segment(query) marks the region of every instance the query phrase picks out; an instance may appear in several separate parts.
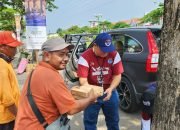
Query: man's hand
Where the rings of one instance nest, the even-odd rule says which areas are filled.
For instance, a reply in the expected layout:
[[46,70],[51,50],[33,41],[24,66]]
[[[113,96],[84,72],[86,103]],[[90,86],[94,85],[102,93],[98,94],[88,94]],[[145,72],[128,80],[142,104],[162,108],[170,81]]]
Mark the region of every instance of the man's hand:
[[103,100],[103,101],[107,101],[111,98],[112,92],[113,89],[111,88],[107,88],[109,89],[105,89],[107,90],[103,93],[107,95],[106,96]]
[[94,103],[98,100],[96,99],[101,96],[100,94],[96,93],[95,94],[93,89],[92,88],[89,94],[89,97],[87,98],[90,98],[91,102]]

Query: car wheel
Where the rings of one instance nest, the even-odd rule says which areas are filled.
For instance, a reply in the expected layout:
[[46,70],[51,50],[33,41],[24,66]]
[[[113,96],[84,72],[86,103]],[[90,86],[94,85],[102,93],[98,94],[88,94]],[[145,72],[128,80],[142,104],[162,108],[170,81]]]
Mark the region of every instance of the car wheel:
[[128,112],[135,112],[137,110],[138,106],[136,102],[136,98],[135,93],[133,87],[131,83],[127,78],[123,77],[122,78],[120,85],[117,88],[117,90],[119,95],[120,103],[120,107],[123,111]]

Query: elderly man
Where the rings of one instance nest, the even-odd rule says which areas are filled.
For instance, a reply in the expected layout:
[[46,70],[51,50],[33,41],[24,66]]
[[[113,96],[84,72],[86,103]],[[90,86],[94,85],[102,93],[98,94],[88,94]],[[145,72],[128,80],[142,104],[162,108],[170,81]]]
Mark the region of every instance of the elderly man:
[[14,123],[17,111],[17,107],[20,95],[20,93],[17,79],[11,63],[12,60],[16,53],[16,48],[21,45],[21,42],[17,41],[14,33],[10,31],[0,31],[0,130],[13,130],[14,126]]
[[[58,70],[64,69],[68,61],[69,52],[74,46],[66,43],[65,43],[64,39],[60,38],[54,38],[49,40],[48,40],[42,45],[43,57],[42,61],[35,69],[32,74],[32,78],[28,78],[24,86],[21,97],[15,126],[15,130],[35,130],[33,129],[43,130],[44,128],[48,129],[51,125],[53,123],[62,115],[66,113],[70,115],[77,113],[84,109],[90,104],[94,102],[98,96],[91,91],[90,96],[87,98],[79,100],[75,100],[72,96],[70,92],[64,82],[63,78],[59,74]],[[29,101],[28,97],[29,93],[27,92],[30,90],[33,98],[39,110],[44,118],[44,122],[40,122],[31,107]]]

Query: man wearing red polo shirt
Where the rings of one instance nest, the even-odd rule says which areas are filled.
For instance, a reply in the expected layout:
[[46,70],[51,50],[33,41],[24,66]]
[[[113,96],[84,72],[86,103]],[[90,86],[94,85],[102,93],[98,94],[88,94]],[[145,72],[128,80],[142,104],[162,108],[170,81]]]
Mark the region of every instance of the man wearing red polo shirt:
[[97,130],[96,126],[98,117],[98,114],[101,108],[105,116],[106,123],[108,130],[119,130],[119,100],[116,88],[119,84],[121,80],[121,75],[124,71],[119,53],[116,51],[112,43],[112,39],[110,35],[106,33],[101,33],[95,39],[93,47],[84,52],[81,56],[78,62],[78,69],[77,74],[78,72],[79,80],[81,85],[91,84],[92,85],[96,85],[100,86],[104,88],[104,95],[98,98],[97,102],[87,107],[84,112],[84,122],[85,130]]

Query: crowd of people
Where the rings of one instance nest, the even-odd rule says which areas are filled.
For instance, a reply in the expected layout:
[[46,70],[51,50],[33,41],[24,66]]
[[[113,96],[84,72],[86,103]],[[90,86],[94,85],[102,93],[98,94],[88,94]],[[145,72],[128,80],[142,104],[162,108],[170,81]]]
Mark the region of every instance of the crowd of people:
[[[90,92],[89,97],[83,99],[77,100],[74,98],[66,85],[62,76],[60,75],[59,70],[64,70],[69,59],[69,52],[74,46],[65,42],[62,38],[59,37],[50,39],[43,43],[42,48],[42,61],[38,63],[37,67],[32,71],[25,81],[22,92],[20,92],[16,75],[11,63],[16,53],[16,48],[23,44],[17,40],[15,34],[9,31],[1,31],[0,34],[0,102],[0,130],[31,130],[36,129],[41,130],[45,129],[50,130],[55,130],[60,129],[60,125],[59,120],[63,119],[65,124],[69,121],[66,115],[72,115],[84,110],[83,122],[85,130],[97,130],[97,122],[99,111],[102,110],[105,117],[106,125],[108,130],[119,130],[119,99],[116,88],[121,81],[121,74],[124,72],[120,54],[116,50],[115,46],[113,45],[111,36],[106,33],[100,33],[95,39],[92,47],[84,52],[79,59],[77,74],[79,78],[80,85],[86,86],[87,85],[97,85],[104,88],[104,93],[102,96],[94,93],[93,91]],[[144,118],[146,114],[142,114]]]

